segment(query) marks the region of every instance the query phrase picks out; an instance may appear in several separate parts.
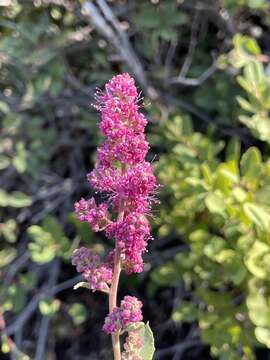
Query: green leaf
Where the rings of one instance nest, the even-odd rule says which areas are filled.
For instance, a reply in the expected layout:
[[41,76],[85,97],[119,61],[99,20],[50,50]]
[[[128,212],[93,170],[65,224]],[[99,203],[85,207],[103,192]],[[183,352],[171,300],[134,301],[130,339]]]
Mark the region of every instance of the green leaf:
[[267,211],[261,206],[257,204],[251,203],[244,203],[243,208],[244,212],[248,219],[262,230],[268,232],[270,227],[270,213]]
[[50,233],[43,230],[40,226],[34,225],[30,227],[29,227],[27,231],[29,235],[32,239],[33,241],[29,243],[28,247],[29,247],[33,261],[37,262],[38,263],[46,263],[52,261],[56,255],[57,248],[54,239]]
[[262,242],[257,240],[248,252],[245,261],[245,263],[249,271],[258,278],[265,279],[269,277],[270,268],[268,262],[264,263],[264,255],[268,255],[269,258],[270,251],[270,247],[266,244]]
[[239,179],[239,172],[238,167],[236,161],[232,160],[225,163],[221,163],[218,168],[218,172],[219,172],[228,180],[233,183],[238,183]]
[[241,159],[240,165],[242,175],[247,179],[256,180],[259,178],[262,168],[262,162],[261,155],[260,151],[256,148],[254,147],[250,147],[243,155]]
[[16,207],[18,208],[30,206],[32,203],[32,198],[23,193],[18,191],[13,191],[15,192],[8,193],[4,190],[0,189],[0,206],[4,207],[8,207],[8,206],[12,207]]
[[243,97],[237,96],[236,99],[241,107],[242,107],[243,110],[254,113],[254,108],[250,102],[249,102],[245,99]]
[[17,225],[15,221],[16,220],[10,219],[1,225],[0,229],[0,233],[2,233],[2,234],[8,242],[13,243],[15,242],[17,237],[16,234]]
[[44,299],[39,302],[39,309],[42,315],[51,317],[56,314],[60,307],[60,301],[56,299]]
[[143,347],[140,349],[139,354],[143,359],[144,360],[152,360],[153,358],[154,353],[155,349],[154,342],[154,338],[153,334],[149,325],[149,323],[145,324],[144,324],[139,327],[138,332],[140,337],[143,341]]
[[17,252],[16,249],[8,246],[7,245],[4,249],[0,250],[0,268],[4,267],[11,263],[16,257]]
[[71,316],[73,321],[75,325],[80,325],[87,320],[87,310],[85,306],[79,303],[75,303],[71,305],[68,311],[69,315]]
[[251,86],[255,87],[262,82],[263,82],[265,77],[264,70],[262,63],[258,61],[251,61],[245,66],[244,71],[244,75],[246,79],[251,85]]
[[197,309],[193,303],[191,302],[183,301],[178,305],[180,306],[177,306],[172,315],[172,319],[177,322],[183,321],[184,322],[193,322],[197,317],[198,313]]
[[233,37],[233,43],[236,48],[245,52],[250,55],[257,55],[261,54],[261,50],[257,42],[254,38],[245,35],[237,34]]
[[263,344],[266,345],[267,348],[270,348],[270,329],[268,328],[260,327],[256,327],[255,330],[255,335],[258,341]]
[[205,199],[205,202],[206,206],[211,213],[220,214],[218,215],[225,216],[226,214],[226,206],[224,198],[220,195],[220,194],[212,192],[214,193],[208,193],[208,194]]
[[209,237],[205,243],[205,245],[203,251],[205,255],[209,258],[213,260],[216,260],[217,256],[221,253],[221,251],[225,249],[226,245],[226,241],[222,238],[217,236],[212,236],[212,238],[209,234]]
[[9,196],[7,192],[1,189],[0,190],[0,206],[5,207],[9,205]]
[[226,149],[226,160],[229,161],[233,161],[231,160],[238,162],[240,157],[241,147],[241,143],[238,138],[234,137],[229,142]]
[[151,277],[152,281],[160,286],[166,286],[173,283],[178,281],[179,276],[173,263],[171,262],[164,264],[162,267],[158,268],[151,273]]
[[22,142],[18,142],[16,145],[16,154],[12,161],[13,164],[19,173],[23,173],[26,170],[27,166],[27,154],[24,143]]
[[32,200],[31,197],[23,193],[18,191],[13,191],[15,192],[10,193],[9,200],[9,206],[14,207],[18,207],[18,208],[30,206],[32,204]]
[[268,305],[266,299],[263,294],[260,293],[260,288],[255,285],[254,287],[253,283],[255,282],[250,282],[250,292],[247,297],[246,300],[246,304],[248,309],[248,313],[251,320],[256,326],[268,327],[270,324],[270,310]]
[[54,217],[49,216],[44,219],[41,226],[34,225],[28,228],[27,232],[32,239],[32,242],[29,243],[29,248],[33,260],[38,263],[46,263],[51,261],[57,256],[61,257],[65,259],[70,256],[70,246],[69,239],[64,235],[62,227]]

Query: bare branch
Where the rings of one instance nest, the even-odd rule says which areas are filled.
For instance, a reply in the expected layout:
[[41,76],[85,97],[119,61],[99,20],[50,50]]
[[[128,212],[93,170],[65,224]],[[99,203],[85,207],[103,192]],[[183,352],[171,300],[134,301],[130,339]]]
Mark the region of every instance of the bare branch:
[[199,14],[200,14],[198,10],[195,10],[195,13],[194,18],[192,23],[190,41],[188,51],[183,65],[178,76],[178,78],[184,78],[189,70],[192,62],[193,54],[197,44],[197,33],[199,25]]
[[180,84],[188,86],[199,86],[201,85],[207,80],[216,72],[217,68],[217,61],[215,60],[212,65],[197,78],[188,78],[180,76],[170,79],[169,82],[172,84]]

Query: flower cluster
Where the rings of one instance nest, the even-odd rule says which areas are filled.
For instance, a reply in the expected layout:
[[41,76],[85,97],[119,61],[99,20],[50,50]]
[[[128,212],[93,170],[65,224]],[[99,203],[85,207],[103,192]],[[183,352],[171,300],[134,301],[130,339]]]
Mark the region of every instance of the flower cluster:
[[[150,238],[150,227],[146,216],[149,212],[149,204],[156,186],[156,181],[151,164],[145,160],[149,147],[145,137],[144,131],[147,121],[143,114],[139,110],[138,93],[133,78],[126,74],[122,74],[112,78],[110,82],[106,84],[105,91],[97,94],[97,103],[96,107],[101,113],[100,129],[105,138],[104,144],[98,149],[96,167],[87,177],[94,189],[107,193],[107,202],[97,205],[93,197],[89,200],[82,199],[75,204],[75,211],[80,220],[88,222],[94,231],[106,230],[106,235],[115,239],[121,251],[122,266],[128,273],[139,272],[143,271],[143,263],[142,254],[146,251],[148,242]],[[114,213],[120,213],[123,215],[114,221],[110,221],[109,210],[110,206]]]
[[88,222],[92,228],[92,230],[96,232],[101,230],[106,227],[106,226],[108,222],[108,206],[106,203],[102,203],[98,206],[97,206],[94,198],[92,198],[88,200],[86,200],[82,198],[80,201],[75,203],[75,212],[79,219],[83,222]]
[[144,215],[142,215],[132,212],[127,215],[124,219],[119,221],[115,223],[110,224],[107,228],[107,235],[116,239],[118,245],[122,252],[122,257],[124,266],[127,273],[137,272],[141,272],[143,268],[143,260],[141,254],[146,250],[147,244],[147,240],[150,239],[150,227],[148,222]]
[[125,296],[121,303],[120,307],[114,308],[112,312],[106,317],[105,322],[103,326],[103,330],[107,333],[113,333],[118,332],[127,328],[130,324],[138,322],[142,320],[142,313],[141,309],[143,304],[135,297],[129,296]]
[[143,346],[143,341],[138,331],[134,330],[128,332],[124,346],[124,351],[122,354],[121,360],[143,360],[143,359],[138,353]]
[[84,247],[79,248],[81,249],[77,249],[73,252],[72,259],[72,263],[76,268],[77,271],[82,273],[84,280],[86,280],[89,285],[90,289],[94,291],[98,290],[101,291],[108,292],[109,288],[112,278],[112,267],[106,263],[102,263],[100,258],[98,255],[94,255],[90,250]]

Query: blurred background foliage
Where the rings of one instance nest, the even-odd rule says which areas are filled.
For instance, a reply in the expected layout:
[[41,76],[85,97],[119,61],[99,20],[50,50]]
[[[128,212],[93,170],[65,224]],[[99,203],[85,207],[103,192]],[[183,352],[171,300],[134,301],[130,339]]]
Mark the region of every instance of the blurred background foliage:
[[149,159],[153,161],[161,186],[158,195],[161,203],[153,209],[152,221],[155,238],[145,259],[145,272],[139,276],[123,277],[120,289],[121,296],[129,292],[144,300],[144,318],[150,321],[156,340],[156,359],[208,359],[237,360],[268,359],[270,355],[270,150],[270,61],[270,5],[268,0],[110,0],[82,1],[70,0],[0,0],[0,260],[0,307],[1,359],[111,359],[110,339],[100,331],[107,309],[103,295],[92,295],[85,289],[73,290],[73,285],[81,279],[70,264],[70,253],[81,243],[102,254],[113,247],[109,240],[91,232],[88,226],[79,222],[73,215],[73,202],[83,196],[92,196],[85,175],[93,167],[96,147],[101,141],[97,128],[98,116],[91,106],[95,89],[101,88],[112,75],[125,71],[132,73],[143,93],[145,110],[150,121],[148,129],[152,148]]

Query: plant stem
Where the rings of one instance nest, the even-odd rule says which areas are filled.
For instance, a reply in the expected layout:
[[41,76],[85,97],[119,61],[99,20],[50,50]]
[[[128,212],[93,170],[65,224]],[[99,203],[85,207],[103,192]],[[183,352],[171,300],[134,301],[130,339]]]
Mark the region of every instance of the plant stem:
[[[114,265],[112,282],[111,285],[109,295],[109,312],[111,313],[116,306],[117,308],[117,297],[118,287],[121,269],[121,250],[120,250],[116,239],[115,248]],[[121,360],[121,356],[120,339],[119,333],[113,333],[112,336],[112,343],[114,356],[114,360]],[[125,203],[121,202],[119,208],[118,221],[119,221],[123,220],[124,216],[124,204]],[[122,164],[121,172],[124,173],[126,169],[125,165]]]
[[[120,261],[120,250],[116,243],[115,253],[114,266],[113,277],[111,285],[111,287],[109,295],[109,308],[110,314],[113,310],[117,305],[117,296],[118,286],[120,275],[121,270]],[[114,360],[121,360],[121,356],[120,343],[119,335],[118,333],[114,333],[113,335],[112,333],[112,343],[114,355]]]

